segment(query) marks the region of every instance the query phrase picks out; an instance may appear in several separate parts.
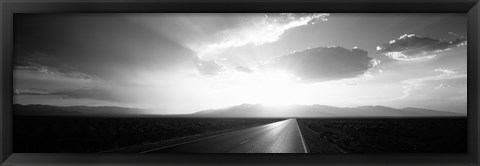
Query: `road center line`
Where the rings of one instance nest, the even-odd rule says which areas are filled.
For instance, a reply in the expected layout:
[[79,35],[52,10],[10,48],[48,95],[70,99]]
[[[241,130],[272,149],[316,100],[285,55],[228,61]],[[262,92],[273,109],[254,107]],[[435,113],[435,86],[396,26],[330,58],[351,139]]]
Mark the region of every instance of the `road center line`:
[[[183,142],[175,144],[162,147],[149,150],[140,152],[141,153],[146,153],[158,150],[165,149],[171,147],[172,147],[189,143],[194,142],[211,138],[220,136],[229,134],[243,130],[245,130],[246,129],[242,129],[240,130],[236,130],[220,134],[216,135],[214,135],[203,138],[198,139],[185,142]],[[282,120],[284,121],[280,121],[267,124],[261,125],[262,126],[264,126],[271,125],[271,124],[284,122],[287,120]],[[261,127],[259,126],[254,126],[256,127],[246,128],[247,129],[255,128],[257,127]]]

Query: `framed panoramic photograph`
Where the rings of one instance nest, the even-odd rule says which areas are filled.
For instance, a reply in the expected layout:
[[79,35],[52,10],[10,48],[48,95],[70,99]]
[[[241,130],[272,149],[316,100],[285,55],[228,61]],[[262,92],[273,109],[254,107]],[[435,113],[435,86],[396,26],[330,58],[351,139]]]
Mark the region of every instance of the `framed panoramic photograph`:
[[353,0],[342,2],[318,1],[292,2],[176,2],[146,1],[142,3],[130,1],[108,2],[2,2],[2,58],[1,163],[7,165],[109,165],[218,165],[237,164],[241,165],[376,164],[425,164],[472,165],[479,164],[478,147],[478,28],[479,14],[477,1],[414,1],[375,2]]

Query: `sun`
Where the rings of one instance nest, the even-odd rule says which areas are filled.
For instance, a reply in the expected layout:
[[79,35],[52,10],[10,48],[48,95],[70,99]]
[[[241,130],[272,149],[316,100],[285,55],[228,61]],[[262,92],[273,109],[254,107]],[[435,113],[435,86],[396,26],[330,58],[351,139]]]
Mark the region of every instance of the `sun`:
[[247,92],[250,94],[252,102],[259,104],[270,106],[284,106],[289,105],[296,104],[295,100],[298,90],[297,90],[299,86],[296,82],[298,79],[292,74],[286,72],[280,71],[274,72],[265,72],[253,74],[248,78],[247,84],[243,85],[239,88],[240,91]]
[[[260,104],[266,106],[285,106],[306,104],[312,100],[305,100],[310,98],[311,94],[311,86],[302,82],[300,78],[290,72],[281,70],[253,70],[256,72],[245,73],[247,72],[229,71],[224,72],[217,77],[211,77],[206,85],[208,85],[206,89],[216,101],[226,106],[245,104]],[[209,99],[205,98],[205,102]]]

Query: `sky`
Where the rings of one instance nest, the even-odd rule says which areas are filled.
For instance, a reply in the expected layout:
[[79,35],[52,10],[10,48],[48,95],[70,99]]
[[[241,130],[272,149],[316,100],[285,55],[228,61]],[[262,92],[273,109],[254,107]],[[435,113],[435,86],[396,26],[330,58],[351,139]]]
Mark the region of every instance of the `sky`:
[[467,19],[465,14],[445,14],[327,13],[188,13],[130,14],[15,14],[14,30],[14,102],[20,104],[39,104],[59,106],[114,106],[155,110],[159,114],[183,114],[244,104],[283,105],[327,105],[341,107],[380,105],[396,108],[415,107],[461,113],[467,113]]

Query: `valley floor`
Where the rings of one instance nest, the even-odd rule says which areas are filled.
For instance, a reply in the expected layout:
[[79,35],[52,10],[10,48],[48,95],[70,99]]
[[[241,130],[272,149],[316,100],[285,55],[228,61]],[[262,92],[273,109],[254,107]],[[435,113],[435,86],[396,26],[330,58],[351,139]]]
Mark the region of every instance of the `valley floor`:
[[[467,153],[467,118],[463,117],[445,118],[327,118],[320,119],[306,118],[288,120],[288,125],[271,125],[286,119],[208,118],[131,118],[69,117],[27,116],[14,116],[14,153],[93,153],[97,152],[116,153],[134,153],[149,152],[153,149],[162,149],[169,146],[178,145],[209,137],[217,137],[212,141],[217,143],[220,138],[229,137],[220,141],[229,144],[212,143],[204,148],[221,149],[231,145],[232,152],[236,152],[233,144],[255,143],[255,148],[266,145],[264,149],[254,149],[244,152],[269,152],[268,149],[279,149],[271,147],[288,147],[292,140],[297,140],[293,149],[306,149],[310,153],[334,154],[345,153]],[[300,146],[298,139],[302,141],[305,147]],[[169,153],[168,149],[161,152]],[[290,153],[290,149],[284,152]],[[195,147],[201,145],[196,143]],[[225,152],[229,152],[228,147]]]

